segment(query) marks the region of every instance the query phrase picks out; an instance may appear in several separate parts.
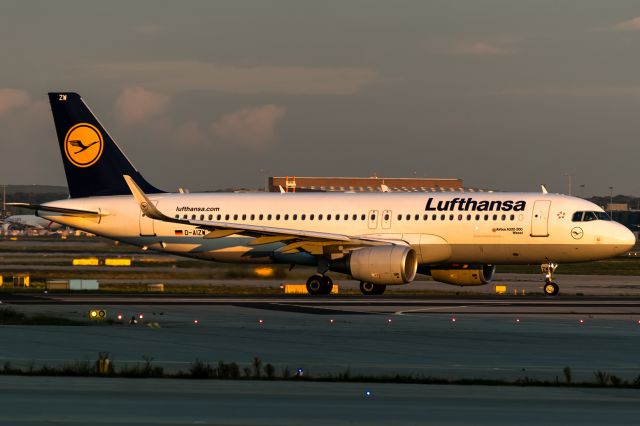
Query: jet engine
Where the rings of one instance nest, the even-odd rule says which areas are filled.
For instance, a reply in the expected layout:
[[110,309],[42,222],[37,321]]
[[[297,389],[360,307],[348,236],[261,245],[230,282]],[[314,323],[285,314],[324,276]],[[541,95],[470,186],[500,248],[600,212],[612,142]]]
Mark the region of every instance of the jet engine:
[[495,265],[461,265],[456,267],[452,267],[447,269],[431,269],[430,274],[435,281],[462,286],[473,286],[487,284],[492,280],[495,272]]
[[342,261],[331,265],[332,270],[349,274],[355,279],[364,282],[383,285],[398,284],[405,284],[414,280],[417,272],[417,253],[410,247],[395,245],[391,246],[371,247],[354,250]]

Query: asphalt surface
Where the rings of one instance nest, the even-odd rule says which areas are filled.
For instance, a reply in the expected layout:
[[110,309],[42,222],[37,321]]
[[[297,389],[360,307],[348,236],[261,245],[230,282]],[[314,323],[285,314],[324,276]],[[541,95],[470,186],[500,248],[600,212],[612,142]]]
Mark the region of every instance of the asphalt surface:
[[446,386],[347,383],[347,384],[237,381],[143,380],[79,378],[4,377],[0,381],[0,392],[3,396],[0,424],[15,425],[194,425],[377,425],[402,424],[406,425],[515,424],[523,425],[556,424],[568,425],[637,424],[640,402],[638,390]]

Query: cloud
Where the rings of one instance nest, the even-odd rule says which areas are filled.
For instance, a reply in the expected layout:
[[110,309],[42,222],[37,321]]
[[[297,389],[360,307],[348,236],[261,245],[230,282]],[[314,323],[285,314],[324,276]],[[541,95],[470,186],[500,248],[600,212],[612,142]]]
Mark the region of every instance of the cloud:
[[212,132],[219,138],[225,141],[236,143],[258,150],[263,149],[275,139],[275,129],[277,125],[284,117],[286,113],[286,109],[277,105],[269,104],[255,108],[247,108],[224,115],[221,119],[215,122],[211,126]]
[[447,53],[453,55],[463,55],[486,56],[507,55],[517,53],[517,49],[515,47],[516,40],[509,38],[496,40],[491,42],[483,40],[474,40],[458,41],[450,44],[443,50]]
[[164,112],[168,107],[170,98],[162,94],[147,90],[141,87],[131,87],[123,90],[116,100],[114,108],[116,120],[121,124],[126,125],[133,125],[145,123],[154,117]]
[[364,87],[377,81],[379,77],[375,71],[363,68],[337,68],[270,66],[259,66],[251,67],[193,61],[134,61],[98,65],[95,71],[101,78],[131,81],[137,84],[163,91],[210,90],[232,93],[248,94],[263,93],[349,95],[358,92]]
[[179,126],[175,130],[175,137],[178,143],[182,145],[203,145],[209,142],[209,137],[206,132],[198,122],[193,120],[191,120]]
[[616,31],[640,31],[640,16],[632,19],[618,23],[607,28]]
[[31,100],[30,95],[26,92],[21,90],[11,89],[0,89],[0,117],[8,113],[13,110],[21,108],[26,107],[30,104]]

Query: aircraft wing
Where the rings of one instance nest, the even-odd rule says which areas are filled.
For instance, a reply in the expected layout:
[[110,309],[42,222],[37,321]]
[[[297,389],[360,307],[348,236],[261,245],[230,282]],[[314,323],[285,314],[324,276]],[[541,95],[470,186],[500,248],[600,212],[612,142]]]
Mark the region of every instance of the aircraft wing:
[[335,245],[350,246],[354,248],[355,246],[406,245],[405,241],[380,239],[331,233],[255,225],[224,222],[181,219],[172,218],[162,213],[147,197],[129,175],[123,175],[125,180],[144,215],[155,220],[199,227],[211,231],[203,238],[219,238],[235,234],[241,234],[256,237],[250,245],[257,245],[278,242],[289,242],[281,251],[304,249],[308,251],[318,251],[316,250],[308,250],[309,246],[319,247]]
[[84,210],[73,209],[37,204],[24,203],[16,202],[11,203],[7,203],[7,205],[29,209],[37,211],[42,211],[65,214],[65,215],[81,217],[88,217],[105,216],[109,214],[107,213]]

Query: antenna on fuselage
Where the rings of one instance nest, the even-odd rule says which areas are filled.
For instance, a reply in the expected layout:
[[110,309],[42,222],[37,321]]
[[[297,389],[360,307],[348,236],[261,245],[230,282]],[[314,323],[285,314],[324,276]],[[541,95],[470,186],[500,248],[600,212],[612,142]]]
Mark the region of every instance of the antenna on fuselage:
[[543,194],[548,194],[548,191],[545,185],[543,184],[541,184],[541,190]]

